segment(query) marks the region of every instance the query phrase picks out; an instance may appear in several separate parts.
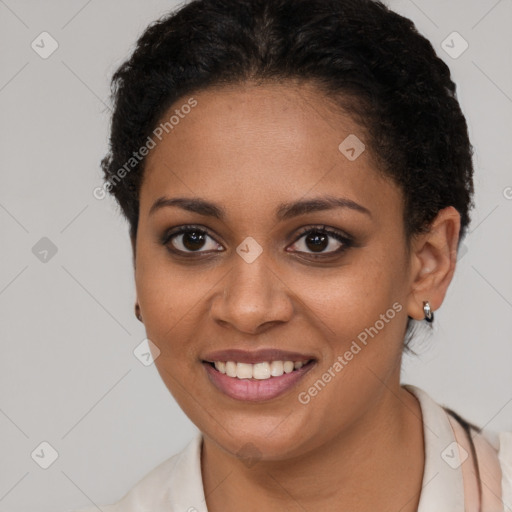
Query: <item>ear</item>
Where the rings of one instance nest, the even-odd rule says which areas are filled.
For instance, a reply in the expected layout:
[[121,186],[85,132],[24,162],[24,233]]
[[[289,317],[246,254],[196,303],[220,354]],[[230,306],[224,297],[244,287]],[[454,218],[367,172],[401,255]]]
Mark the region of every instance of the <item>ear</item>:
[[136,238],[134,235],[130,235],[130,238],[132,250],[132,262],[135,269],[136,259]]
[[428,301],[433,312],[441,306],[454,273],[456,265],[460,226],[460,215],[454,207],[450,206],[439,211],[428,232],[420,234],[413,238],[411,250],[411,274],[410,293],[407,306],[408,316],[418,320],[424,320],[423,302]]
[[[130,238],[132,250],[132,260],[134,269],[135,271],[136,261],[136,237],[130,234]],[[136,296],[135,306],[134,304],[135,315],[138,320],[142,322],[143,322],[142,315],[141,317],[140,307],[138,302],[138,298]]]

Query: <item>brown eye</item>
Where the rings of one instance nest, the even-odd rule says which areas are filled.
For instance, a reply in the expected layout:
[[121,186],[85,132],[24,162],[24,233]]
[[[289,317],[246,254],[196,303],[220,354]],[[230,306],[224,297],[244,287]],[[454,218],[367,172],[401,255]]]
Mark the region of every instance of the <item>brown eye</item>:
[[329,243],[329,236],[323,233],[317,232],[311,232],[305,236],[304,242],[306,246],[314,252],[322,252],[328,247]]
[[166,245],[171,251],[179,253],[201,253],[209,251],[218,251],[223,249],[205,230],[192,226],[188,227],[184,226],[175,231],[167,234],[162,241],[163,245]]
[[338,232],[327,229],[324,227],[317,227],[315,228],[307,228],[303,230],[301,235],[294,244],[295,250],[302,253],[321,256],[326,254],[326,256],[343,252],[352,245],[352,240],[346,236]]
[[203,232],[197,231],[189,231],[183,233],[181,243],[187,250],[194,251],[200,250],[204,246],[207,235]]

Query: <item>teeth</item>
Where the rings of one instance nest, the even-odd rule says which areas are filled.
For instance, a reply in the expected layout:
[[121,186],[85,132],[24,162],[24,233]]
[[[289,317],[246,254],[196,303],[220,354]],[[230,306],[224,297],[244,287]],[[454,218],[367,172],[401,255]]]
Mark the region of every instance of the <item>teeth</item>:
[[273,377],[280,376],[284,373],[283,366],[283,362],[281,361],[274,361],[270,363],[270,372]]
[[285,361],[283,367],[284,365],[284,372],[287,373],[291,373],[294,369],[294,362],[290,361]]
[[230,377],[235,377],[239,379],[251,379],[264,380],[273,377],[278,377],[286,373],[290,373],[295,370],[299,369],[307,363],[307,361],[282,361],[262,362],[254,364],[243,363],[231,361],[223,362],[217,360],[214,364],[216,369],[220,372]]
[[[230,361],[225,363],[225,373],[230,377],[236,377],[237,375],[237,363]],[[222,371],[217,367],[217,363],[215,363],[216,368],[220,371]]]
[[236,372],[236,377],[240,379],[247,378],[252,378],[253,376],[253,365],[251,364],[241,363],[237,363]]
[[261,362],[263,363],[259,363],[252,365],[247,365],[251,367],[252,375],[253,379],[261,379],[259,380],[267,379],[271,377],[270,368],[270,364],[267,362]]

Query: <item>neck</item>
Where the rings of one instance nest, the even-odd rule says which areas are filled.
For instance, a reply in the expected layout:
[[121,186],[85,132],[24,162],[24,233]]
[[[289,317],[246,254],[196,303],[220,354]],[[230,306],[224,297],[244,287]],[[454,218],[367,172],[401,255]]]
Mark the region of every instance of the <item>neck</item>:
[[317,449],[292,460],[270,461],[260,461],[252,467],[247,467],[238,459],[221,450],[207,437],[203,436],[202,465],[204,491],[209,512],[232,512],[241,508],[245,511],[320,510],[326,511],[399,510],[406,512],[417,510],[422,481],[424,464],[423,429],[421,409],[415,397],[397,383],[395,390],[386,387],[378,406],[373,408],[346,432],[342,432]]

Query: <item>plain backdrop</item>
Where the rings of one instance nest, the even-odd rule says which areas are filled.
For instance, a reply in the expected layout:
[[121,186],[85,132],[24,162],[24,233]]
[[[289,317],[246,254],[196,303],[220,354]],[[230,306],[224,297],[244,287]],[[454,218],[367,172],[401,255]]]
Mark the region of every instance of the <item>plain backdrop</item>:
[[[0,0],[0,236],[0,512],[54,512],[116,501],[149,470],[184,447],[197,431],[161,382],[154,365],[145,366],[132,353],[145,337],[144,329],[133,315],[134,288],[127,226],[111,199],[96,200],[91,191],[102,183],[99,163],[107,148],[109,113],[109,82],[112,72],[129,54],[142,31],[153,20],[177,5],[174,1],[154,0]],[[420,355],[403,359],[403,382],[415,384],[478,425],[495,431],[512,430],[512,173],[511,169],[512,113],[512,2],[491,0],[391,0],[388,6],[413,20],[419,31],[431,41],[440,57],[450,66],[475,150],[476,209],[446,301],[437,313],[433,336],[421,336],[414,346]],[[47,470],[42,465],[57,457]],[[469,48],[455,58],[467,43]]]

